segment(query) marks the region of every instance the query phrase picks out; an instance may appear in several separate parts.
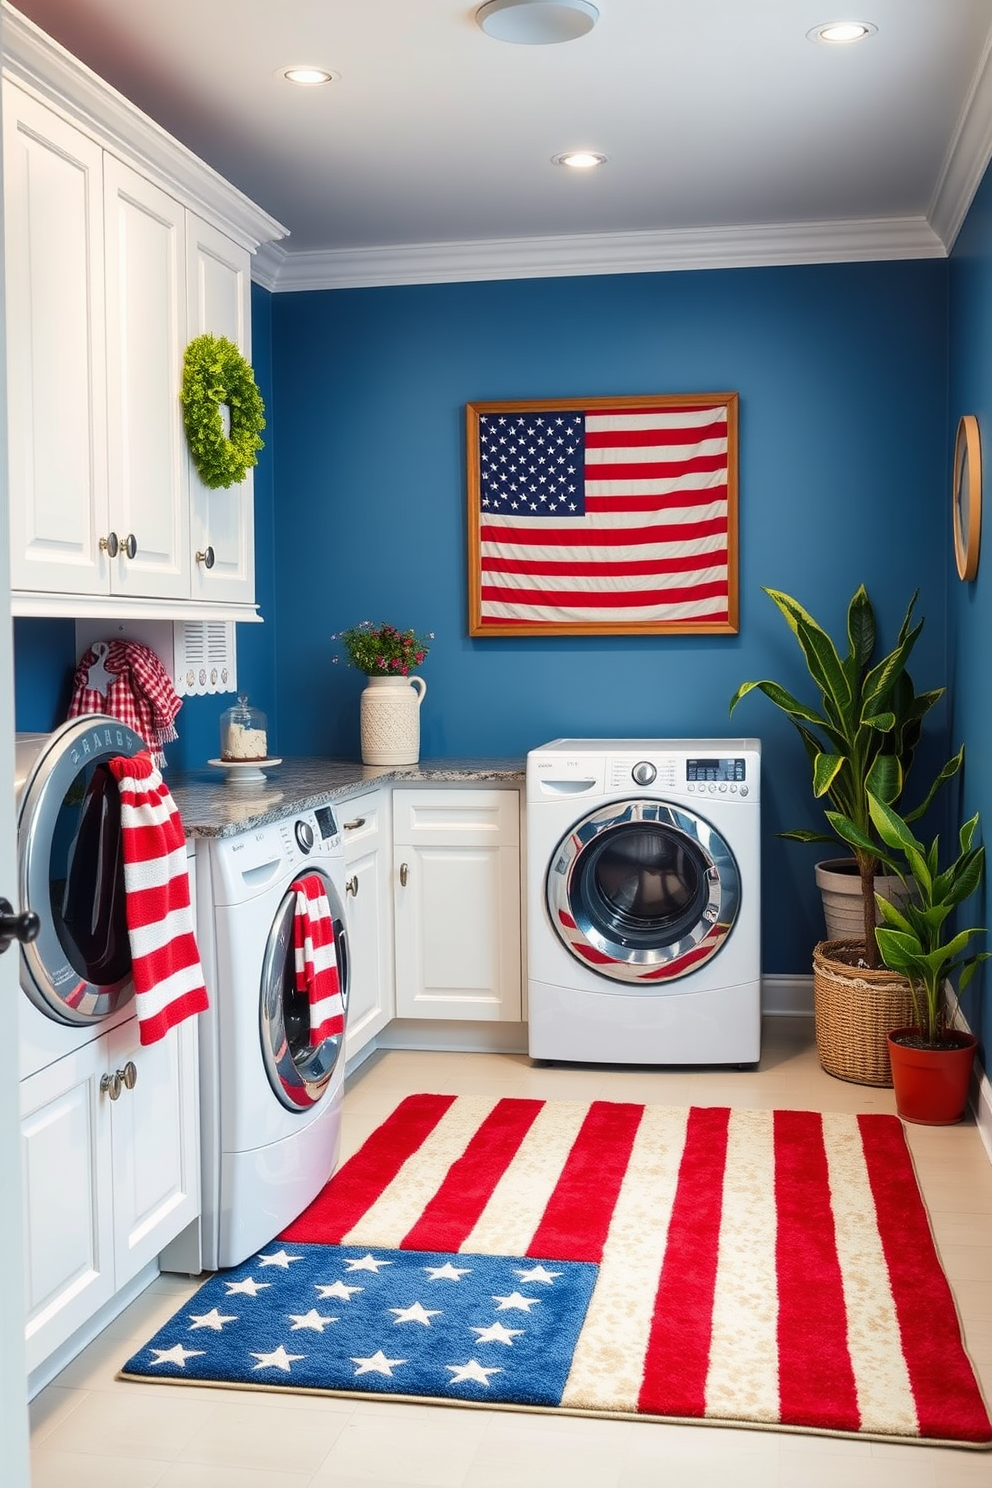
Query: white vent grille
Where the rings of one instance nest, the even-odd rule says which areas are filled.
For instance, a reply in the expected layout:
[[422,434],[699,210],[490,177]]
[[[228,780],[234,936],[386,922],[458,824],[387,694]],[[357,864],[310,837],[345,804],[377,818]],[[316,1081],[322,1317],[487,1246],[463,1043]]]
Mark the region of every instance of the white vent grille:
[[237,684],[235,626],[233,621],[213,620],[175,622],[174,629],[175,685],[179,695],[200,695],[235,691]]

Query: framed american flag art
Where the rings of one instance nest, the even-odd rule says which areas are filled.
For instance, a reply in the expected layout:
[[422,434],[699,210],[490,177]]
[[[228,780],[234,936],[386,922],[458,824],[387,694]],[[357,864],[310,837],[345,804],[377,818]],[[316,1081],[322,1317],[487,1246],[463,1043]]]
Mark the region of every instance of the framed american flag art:
[[467,405],[469,576],[469,632],[472,636],[737,633],[738,627],[738,394],[704,394],[471,403]]

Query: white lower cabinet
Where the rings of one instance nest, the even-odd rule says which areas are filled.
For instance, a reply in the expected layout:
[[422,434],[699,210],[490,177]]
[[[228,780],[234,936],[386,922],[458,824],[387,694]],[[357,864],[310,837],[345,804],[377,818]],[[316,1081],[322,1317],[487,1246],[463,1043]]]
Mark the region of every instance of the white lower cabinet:
[[516,789],[396,789],[393,794],[393,861],[395,928],[396,1015],[400,1018],[519,1021],[521,1014],[520,899],[520,797]]
[[27,1364],[30,1373],[63,1344],[200,1213],[196,1020],[181,1024],[155,1045],[140,1046],[136,1021],[130,1020],[20,1083]]
[[392,909],[390,899],[390,794],[377,790],[344,802],[339,812],[343,841],[346,878],[346,906],[350,963],[350,994],[346,1030],[345,1053],[348,1060],[368,1044],[395,1014],[392,945]]

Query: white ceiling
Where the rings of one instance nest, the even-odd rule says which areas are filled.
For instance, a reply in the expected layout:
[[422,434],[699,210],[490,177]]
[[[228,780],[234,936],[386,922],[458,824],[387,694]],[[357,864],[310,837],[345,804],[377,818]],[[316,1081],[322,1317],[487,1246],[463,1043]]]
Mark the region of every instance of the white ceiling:
[[[599,0],[600,21],[588,36],[557,46],[516,46],[489,39],[475,23],[473,0],[21,0],[17,7],[285,225],[291,235],[269,260],[274,288],[747,263],[941,255],[949,249],[992,150],[992,0]],[[837,18],[871,20],[878,33],[859,45],[830,48],[805,39],[811,26]],[[323,65],[341,76],[325,88],[293,88],[277,72],[297,61]],[[594,172],[573,172],[550,164],[552,155],[577,146],[602,151],[609,163]]]

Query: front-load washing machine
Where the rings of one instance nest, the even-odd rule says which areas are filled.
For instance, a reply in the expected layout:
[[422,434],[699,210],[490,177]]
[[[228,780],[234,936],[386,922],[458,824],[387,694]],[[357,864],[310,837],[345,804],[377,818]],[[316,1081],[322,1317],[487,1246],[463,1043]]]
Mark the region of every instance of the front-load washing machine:
[[340,988],[346,1009],[349,987],[348,940],[345,919],[345,870],[340,832],[331,806],[320,806],[228,836],[211,839],[202,869],[198,853],[197,887],[201,953],[211,1005],[201,1017],[201,1101],[203,1193],[202,1258],[208,1270],[235,1265],[269,1241],[311,1202],[335,1169],[339,1152],[344,1073],[344,1030],[311,1046],[309,1001],[295,985],[295,880],[314,873],[320,878],[330,909]]
[[533,1058],[569,1061],[663,1065],[755,1064],[760,1057],[760,741],[756,739],[561,739],[529,752],[526,773],[529,1051]]

